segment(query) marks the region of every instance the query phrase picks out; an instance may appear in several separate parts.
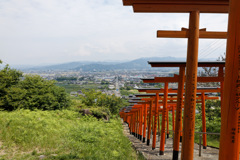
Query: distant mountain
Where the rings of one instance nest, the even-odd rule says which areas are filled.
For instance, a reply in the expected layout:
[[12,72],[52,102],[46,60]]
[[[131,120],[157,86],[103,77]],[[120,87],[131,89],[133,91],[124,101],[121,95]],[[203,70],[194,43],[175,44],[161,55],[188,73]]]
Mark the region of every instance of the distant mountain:
[[126,62],[115,64],[99,64],[97,63],[85,65],[74,68],[74,70],[91,71],[101,71],[118,70],[146,70],[151,69],[151,66],[146,62],[151,61],[183,61],[186,59],[184,58],[166,57],[150,57],[146,58],[141,58],[134,60]]
[[57,71],[66,71],[71,70],[80,71],[78,70],[85,71],[101,71],[120,70],[147,70],[151,68],[147,61],[186,61],[186,58],[181,58],[173,57],[167,56],[169,57],[151,57],[141,58],[134,60],[126,62],[87,62],[89,61],[83,62],[73,62],[61,64],[44,66],[40,67],[33,67],[25,69],[23,70],[33,70],[44,71],[48,70]]
[[82,61],[80,62],[72,62],[60,64],[53,65],[39,66],[24,67],[24,69],[21,65],[14,68],[25,70],[39,70],[43,71],[50,70],[62,70],[60,71],[74,70],[76,68],[93,64],[102,64],[106,65],[110,64],[121,63],[119,62],[98,62],[86,61]]

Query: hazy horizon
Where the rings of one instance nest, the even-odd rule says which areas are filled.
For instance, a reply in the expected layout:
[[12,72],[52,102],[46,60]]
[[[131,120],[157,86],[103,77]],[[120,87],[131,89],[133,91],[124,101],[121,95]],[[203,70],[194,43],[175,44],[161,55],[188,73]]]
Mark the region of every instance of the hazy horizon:
[[[0,58],[6,63],[12,65],[30,65],[57,64],[75,61],[121,61],[132,60],[144,57],[162,57],[166,56],[179,57],[186,57],[187,47],[187,39],[176,39],[156,38],[156,30],[180,30],[182,26],[188,28],[188,14],[159,14],[133,13],[132,8],[124,6],[121,0],[94,0],[90,1],[86,0],[77,1],[71,0],[51,0],[47,1],[37,0],[12,0],[8,1],[4,0],[0,2],[0,22],[1,26],[0,35],[0,41],[1,45],[0,50]],[[199,45],[199,58],[217,58],[226,51],[226,40],[205,40],[201,39]],[[228,14],[201,14],[200,19],[200,28],[207,28],[208,31],[227,31]]]

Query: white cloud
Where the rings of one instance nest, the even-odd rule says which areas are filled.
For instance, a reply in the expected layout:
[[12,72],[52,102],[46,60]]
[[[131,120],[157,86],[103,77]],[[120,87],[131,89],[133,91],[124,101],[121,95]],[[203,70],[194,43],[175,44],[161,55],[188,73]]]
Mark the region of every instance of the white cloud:
[[[165,30],[180,30],[181,27],[188,27],[188,14],[159,14],[133,13],[132,8],[123,6],[121,0],[27,0],[0,0],[0,23],[1,27],[0,34],[0,58],[11,64],[29,64],[52,63],[58,63],[67,61],[86,60],[113,60],[132,59],[151,56],[164,56],[168,55],[182,57],[186,56],[186,40],[174,39],[156,39],[156,31],[160,29]],[[227,15],[220,15],[201,14],[201,27],[210,30],[226,30],[227,26]],[[200,49],[208,46],[209,41],[201,41]],[[220,52],[225,50],[224,44],[219,51]],[[208,56],[217,56],[217,53],[214,54]]]

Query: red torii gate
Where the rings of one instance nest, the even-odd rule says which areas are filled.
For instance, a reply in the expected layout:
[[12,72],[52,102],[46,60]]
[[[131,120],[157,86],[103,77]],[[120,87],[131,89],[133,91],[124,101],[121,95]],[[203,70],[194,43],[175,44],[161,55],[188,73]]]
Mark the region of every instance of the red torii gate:
[[[169,1],[165,0],[123,0],[123,5],[129,5],[133,7],[134,12],[167,12],[186,13],[190,13],[189,24],[189,29],[182,29],[182,31],[170,33],[171,32],[160,32],[163,33],[167,33],[162,36],[158,34],[158,37],[170,37],[179,38],[179,34],[185,33],[181,38],[188,37],[187,67],[186,65],[187,72],[186,87],[186,100],[184,114],[184,126],[182,152],[181,156],[182,160],[193,160],[194,135],[195,115],[196,95],[197,73],[198,51],[198,44],[199,38],[226,38],[228,34],[217,32],[206,32],[205,29],[199,31],[199,17],[200,13],[228,13],[229,9],[229,0],[173,0]],[[230,22],[232,22],[232,40],[234,43],[232,44],[234,49],[230,49],[231,53],[237,52],[239,41],[236,37],[235,33],[240,34],[235,27],[240,26],[238,23],[240,17],[236,15],[239,14],[238,8],[240,5],[238,0],[232,0],[234,4],[230,4],[233,11],[232,18]],[[240,64],[237,61],[238,57],[237,56],[228,61],[231,63],[235,60],[236,64]],[[239,147],[237,142],[237,145],[233,145],[233,148]],[[239,69],[235,69],[236,76]],[[233,70],[234,66],[231,64],[232,67],[228,67]],[[234,84],[236,84],[237,76],[236,77]],[[237,123],[234,123],[236,130]],[[231,97],[236,97],[239,95],[234,95]],[[231,143],[231,137],[229,140]],[[231,100],[234,101],[234,98]],[[233,132],[236,133],[236,131]]]
[[[179,139],[181,142],[181,138],[182,120],[182,106],[181,108],[182,102],[180,101],[184,100],[182,98],[184,89],[185,73],[186,62],[173,62],[153,61],[149,61],[148,63],[153,67],[178,67],[179,69],[179,75],[174,75],[174,77],[156,77],[152,79],[142,79],[144,83],[167,83],[165,82],[172,83],[177,82],[178,84],[178,92],[179,96],[176,115],[176,128],[174,143],[173,148],[173,159],[178,159],[179,147]],[[222,100],[223,94],[223,84],[224,76],[223,69],[225,66],[225,62],[221,61],[207,61],[205,62],[198,62],[198,67],[217,67],[218,69],[218,75],[215,77],[197,77],[197,82],[220,82],[221,98]],[[205,119],[205,111],[204,113],[203,118],[203,132],[207,131],[206,130]],[[204,134],[203,137],[203,142],[204,150],[207,146],[206,141],[206,134]],[[203,91],[203,90],[200,92],[217,92],[208,88],[207,91]],[[204,111],[206,110],[205,109],[205,102],[202,106]]]
[[[164,96],[163,103],[162,121],[162,127],[160,147],[160,152],[164,153],[164,149],[165,143],[164,145],[165,139],[165,131],[166,133],[165,126],[167,124],[165,124],[167,116],[166,116],[167,114],[163,111],[167,112],[167,102],[168,98],[167,97],[169,96]],[[139,92],[154,93],[158,95],[163,92],[164,92],[164,95],[166,95],[165,93],[167,89],[168,95],[171,93],[176,93],[177,91],[177,89],[169,89],[163,88],[165,89],[155,88],[145,88],[143,89],[138,89]],[[197,92],[200,92],[199,94],[197,93],[197,95],[203,96],[204,92],[220,92],[220,89],[218,88],[198,88]],[[153,147],[151,148],[155,149],[155,140],[154,142],[156,135],[154,131],[153,138]],[[204,145],[206,149],[206,136],[204,136]],[[179,127],[179,133],[181,132],[182,126],[180,122]],[[180,133],[179,135],[179,138],[177,144],[179,148],[180,135]],[[155,111],[155,117],[157,117],[158,112]],[[181,102],[183,105],[183,96],[181,99],[182,102]],[[154,126],[155,126],[156,120],[155,118]],[[182,106],[180,106],[181,108],[182,111]],[[213,98],[209,98],[207,99],[211,99]],[[205,115],[203,118],[205,119]],[[206,125],[202,125],[205,126],[206,128]],[[164,83],[167,84],[169,83]],[[168,126],[167,129],[168,131]],[[179,103],[178,101],[177,103]],[[165,106],[163,105],[165,104]],[[165,117],[164,115],[165,113]],[[204,122],[205,124],[205,121]]]
[[[147,107],[145,111],[143,107],[143,106],[138,104],[146,104],[145,99],[146,101],[150,101],[152,102],[154,98],[153,97],[157,94],[139,94],[135,96],[138,97],[152,97],[153,98],[148,98],[133,98],[128,102],[132,103],[136,103],[132,105],[134,106],[129,108],[133,109],[132,110],[131,113],[126,114],[125,116],[120,112],[121,117],[123,118],[126,123],[126,120],[129,125],[130,131],[130,132],[141,140],[142,132],[142,123],[143,125],[142,119],[144,116],[144,132],[143,137],[145,137],[146,131],[146,123],[147,111]],[[149,145],[150,141],[151,125],[151,121],[148,120],[148,137],[149,141],[147,145]],[[175,109],[170,107],[177,104],[174,104],[173,100],[176,100],[176,98],[167,98],[170,99],[171,106],[167,109],[170,111]],[[172,97],[178,95],[175,93],[173,94],[171,93],[170,92],[168,96]],[[215,99],[219,97],[217,97],[207,97],[207,99]],[[151,118],[152,117],[151,112],[152,114],[150,106],[149,118]],[[153,131],[155,131],[156,133],[157,128],[158,127],[154,126]],[[154,146],[154,145],[156,142],[157,141],[153,139],[153,141],[152,145]],[[159,105],[159,112],[163,111],[162,110]],[[202,96],[202,93],[198,94],[198,95]],[[163,96],[163,94],[159,94],[159,96]],[[201,101],[197,101],[197,103],[203,102]],[[126,119],[126,116],[131,116],[131,118],[127,117]],[[157,102],[160,104],[162,104],[162,102]],[[202,99],[200,96],[198,99]],[[172,123],[174,123],[174,118],[173,121]],[[142,141],[145,142],[145,141],[146,140]],[[160,100],[162,99],[161,97]],[[144,110],[144,114],[143,112]]]

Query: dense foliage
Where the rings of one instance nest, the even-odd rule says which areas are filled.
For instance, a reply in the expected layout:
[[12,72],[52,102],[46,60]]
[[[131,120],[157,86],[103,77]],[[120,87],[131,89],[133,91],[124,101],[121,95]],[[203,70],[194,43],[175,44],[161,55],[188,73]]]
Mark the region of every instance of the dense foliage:
[[4,69],[0,70],[0,84],[1,82],[0,91],[0,108],[6,110],[10,111],[21,108],[34,110],[35,109],[50,110],[61,109],[69,106],[69,100],[67,95],[64,89],[56,86],[54,81],[49,81],[44,79],[39,76],[30,75],[23,77],[21,72],[10,68],[7,65]]
[[115,96],[116,95],[107,95],[100,92],[98,92],[94,90],[89,90],[91,91],[83,91],[84,95],[85,96],[80,96],[80,98],[82,101],[82,103],[88,107],[96,107],[107,108],[111,113],[112,114],[118,114],[118,113],[120,109],[121,108],[127,105],[126,101],[120,98]]
[[[205,106],[206,122],[206,126],[207,132],[209,132],[220,133],[221,123],[221,101],[217,100],[208,100],[207,102],[206,100]],[[198,104],[197,109],[199,112],[200,113],[196,115],[196,119],[197,123],[196,123],[199,128],[199,131],[203,130],[202,129],[202,110],[200,104],[199,106]],[[216,137],[218,137],[217,135]]]

